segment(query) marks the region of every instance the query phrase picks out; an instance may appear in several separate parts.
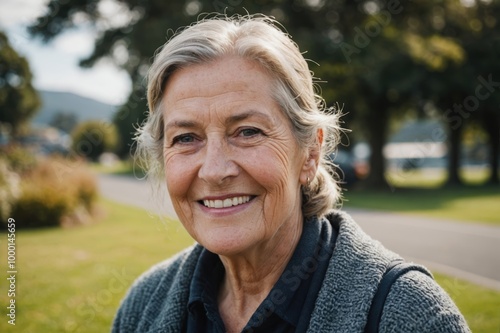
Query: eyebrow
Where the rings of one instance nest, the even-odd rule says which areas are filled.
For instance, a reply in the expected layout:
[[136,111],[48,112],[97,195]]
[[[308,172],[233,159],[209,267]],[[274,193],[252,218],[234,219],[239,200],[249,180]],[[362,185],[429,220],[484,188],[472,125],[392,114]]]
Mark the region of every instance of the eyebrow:
[[[229,116],[225,121],[225,125],[227,126],[249,118],[254,117],[260,118],[270,122],[272,118],[265,114],[255,110],[251,110]],[[173,121],[166,123],[164,128],[165,132],[171,128],[194,128],[200,126],[200,122],[191,120],[173,120]]]
[[199,124],[199,122],[188,120],[175,120],[165,124],[164,128],[165,132],[169,129],[172,128],[193,128],[198,126]]
[[268,115],[255,110],[251,110],[243,112],[233,115],[232,115],[226,119],[225,123],[227,124],[225,125],[230,125],[249,118],[254,117],[255,117],[263,119],[267,121],[271,121],[271,117],[268,116]]

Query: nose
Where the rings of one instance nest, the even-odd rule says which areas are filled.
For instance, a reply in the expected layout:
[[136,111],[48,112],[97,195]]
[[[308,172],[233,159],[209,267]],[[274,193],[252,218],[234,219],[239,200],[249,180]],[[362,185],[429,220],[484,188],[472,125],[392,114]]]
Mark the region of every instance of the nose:
[[198,173],[199,178],[213,185],[222,185],[227,180],[238,175],[239,173],[239,167],[234,161],[230,149],[226,141],[219,139],[212,139],[207,141],[205,148],[205,152],[203,161]]

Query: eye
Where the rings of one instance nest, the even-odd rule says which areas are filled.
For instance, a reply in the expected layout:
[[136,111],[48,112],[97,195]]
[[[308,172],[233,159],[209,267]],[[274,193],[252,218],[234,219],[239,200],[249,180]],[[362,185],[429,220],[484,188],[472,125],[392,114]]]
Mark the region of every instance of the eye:
[[177,136],[173,138],[172,143],[172,145],[179,143],[180,144],[187,144],[191,143],[195,141],[195,136],[191,133],[185,133],[187,134],[182,134]]
[[238,133],[239,136],[246,137],[251,137],[262,133],[263,132],[259,129],[251,127],[252,128],[245,128],[241,129]]

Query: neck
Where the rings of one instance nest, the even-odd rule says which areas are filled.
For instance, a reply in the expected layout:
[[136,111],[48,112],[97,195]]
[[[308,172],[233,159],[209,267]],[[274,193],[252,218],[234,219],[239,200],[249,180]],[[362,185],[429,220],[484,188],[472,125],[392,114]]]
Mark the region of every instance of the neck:
[[[226,272],[219,295],[219,308],[226,326],[242,326],[233,328],[240,331],[248,321],[257,308],[267,296],[283,272],[292,256],[301,236],[303,228],[302,219],[294,225],[295,230],[289,230],[290,226],[282,228],[287,230],[279,230],[274,237],[248,253],[231,256],[220,256]],[[230,317],[239,318],[239,324],[230,325]]]

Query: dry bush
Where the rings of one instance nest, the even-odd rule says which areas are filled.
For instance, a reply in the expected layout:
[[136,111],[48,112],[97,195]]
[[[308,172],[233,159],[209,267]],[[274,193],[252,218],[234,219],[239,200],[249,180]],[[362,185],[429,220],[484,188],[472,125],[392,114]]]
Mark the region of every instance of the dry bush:
[[19,175],[13,172],[9,166],[8,162],[1,158],[0,159],[0,218],[2,221],[6,221],[10,215],[12,208],[13,202],[19,197],[20,193],[20,179]]
[[0,148],[0,154],[3,160],[5,160],[9,168],[15,172],[19,174],[23,174],[28,171],[33,169],[36,165],[36,159],[33,153],[19,145],[13,144]]
[[98,189],[96,177],[90,173],[87,169],[80,168],[71,176],[73,184],[74,182],[74,187],[77,192],[77,196],[78,200],[84,207],[88,212],[91,212],[94,204],[97,199],[98,195]]
[[50,158],[42,161],[22,179],[22,190],[20,196],[13,205],[12,216],[16,221],[16,226],[30,228],[50,226],[71,225],[83,223],[82,216],[90,217],[98,192],[96,179],[84,164],[70,161],[60,158]]
[[64,216],[69,215],[76,205],[75,197],[69,190],[54,186],[52,182],[49,178],[31,178],[23,183],[21,195],[13,205],[12,216],[16,221],[16,228],[29,228],[53,226],[59,226]]

